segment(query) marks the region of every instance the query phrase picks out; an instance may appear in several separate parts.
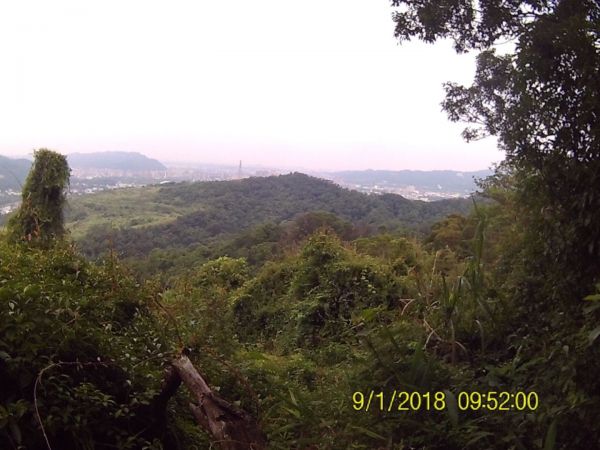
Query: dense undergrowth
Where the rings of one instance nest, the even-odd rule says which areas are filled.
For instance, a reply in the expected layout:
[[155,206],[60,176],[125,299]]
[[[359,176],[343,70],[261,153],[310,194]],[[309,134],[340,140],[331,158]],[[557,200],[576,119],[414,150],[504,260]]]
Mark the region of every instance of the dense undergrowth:
[[[125,269],[114,255],[98,264],[83,259],[69,242],[55,241],[48,246],[11,242],[4,236],[0,245],[0,443],[3,448],[73,448],[208,448],[210,439],[192,419],[183,389],[165,405],[160,398],[161,384],[170,359],[184,350],[219,394],[256,416],[269,439],[269,448],[425,448],[429,449],[498,448],[587,448],[588,442],[599,442],[597,365],[597,309],[593,294],[587,308],[582,298],[546,297],[547,279],[532,277],[526,267],[535,248],[519,221],[519,208],[511,189],[493,179],[485,189],[495,202],[476,206],[469,216],[452,215],[435,225],[426,240],[388,233],[357,237],[330,216],[313,229],[300,219],[291,239],[277,241],[266,261],[252,265],[243,257],[222,256],[180,272],[165,288],[158,279],[142,282]],[[455,400],[460,392],[536,392],[540,403],[535,411],[459,410]],[[445,407],[438,410],[397,411],[398,406],[357,410],[357,395],[384,392],[386,400],[395,391],[444,392]]]
[[[120,212],[139,212],[142,203],[155,205],[158,218],[146,211],[128,223],[107,205],[88,203],[73,215],[84,255],[105,258],[92,262],[81,256],[65,234],[63,211],[69,172],[64,156],[40,149],[23,190],[23,202],[0,239],[0,449],[202,449],[226,446],[203,431],[190,412],[186,390],[164,390],[173,359],[186,354],[217,394],[254,415],[273,449],[600,449],[600,167],[600,76],[600,6],[591,0],[505,2],[492,0],[442,2],[427,0],[392,0],[395,35],[400,41],[451,39],[457,52],[478,51],[474,80],[470,87],[447,82],[443,108],[452,120],[471,124],[462,134],[468,141],[494,135],[507,160],[481,186],[486,202],[474,202],[472,210],[455,210],[465,202],[413,203],[394,195],[364,196],[300,174],[236,182],[184,184],[149,190],[151,198],[131,205],[118,201]],[[402,391],[418,393],[431,403],[408,403],[408,410],[399,410]],[[118,224],[118,229],[97,223],[99,215]],[[131,273],[114,252],[125,252]],[[509,51],[497,51],[501,42],[514,42]],[[517,408],[518,397],[532,400]]]

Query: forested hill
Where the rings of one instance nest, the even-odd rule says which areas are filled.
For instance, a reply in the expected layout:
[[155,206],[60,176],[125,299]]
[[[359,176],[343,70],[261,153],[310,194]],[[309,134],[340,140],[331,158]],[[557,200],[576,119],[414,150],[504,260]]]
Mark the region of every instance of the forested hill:
[[73,235],[77,238],[86,254],[95,257],[106,251],[110,241],[124,258],[145,256],[155,249],[182,249],[199,244],[204,245],[209,241],[234,236],[255,226],[268,223],[277,225],[308,212],[319,211],[330,213],[355,225],[377,229],[384,226],[389,229],[406,228],[425,231],[430,224],[452,213],[465,213],[471,208],[471,201],[467,199],[456,199],[433,202],[411,201],[397,195],[389,194],[378,196],[364,194],[342,188],[328,181],[296,173],[287,175],[229,181],[186,183],[96,194],[73,199],[68,217]]

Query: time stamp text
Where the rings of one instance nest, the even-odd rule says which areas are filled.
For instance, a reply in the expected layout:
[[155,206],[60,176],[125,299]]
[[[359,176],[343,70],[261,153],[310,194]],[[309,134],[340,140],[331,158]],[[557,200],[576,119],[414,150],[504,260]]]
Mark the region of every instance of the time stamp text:
[[394,391],[388,392],[371,390],[366,392],[357,391],[352,394],[352,401],[354,410],[367,412],[372,411],[394,412],[399,411],[418,411],[422,410],[433,411],[442,411],[447,409],[449,404],[455,405],[455,408],[461,411],[476,411],[480,410],[497,411],[535,411],[539,405],[539,397],[537,393],[520,391],[515,393],[504,391],[473,392],[462,391],[455,395],[449,391],[423,392]]

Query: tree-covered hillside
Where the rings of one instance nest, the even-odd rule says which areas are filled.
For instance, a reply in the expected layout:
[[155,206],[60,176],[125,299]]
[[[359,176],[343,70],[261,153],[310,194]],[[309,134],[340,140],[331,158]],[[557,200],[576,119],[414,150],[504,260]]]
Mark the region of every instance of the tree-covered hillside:
[[[386,232],[364,233],[354,224],[327,212],[305,213],[282,225],[261,225],[220,243],[209,260],[187,255],[185,270],[175,270],[168,286],[128,271],[114,253],[96,263],[84,259],[62,233],[61,205],[68,176],[62,156],[40,150],[26,186],[30,203],[24,203],[0,239],[0,439],[1,448],[128,449],[175,449],[220,447],[225,450],[264,449],[422,448],[431,450],[466,449],[580,449],[600,439],[598,400],[596,326],[599,308],[563,298],[535,302],[535,288],[548,280],[530,276],[527,259],[537,244],[528,240],[514,188],[514,173],[500,172],[485,183],[484,195],[491,199],[465,215],[453,214],[433,226],[424,238]],[[184,185],[171,187],[171,203],[190,192]],[[286,183],[315,182],[304,176],[281,177]],[[236,251],[248,252],[240,257],[225,256]]]
[[69,211],[69,226],[86,256],[95,257],[108,251],[111,246],[124,258],[139,258],[148,256],[151,252],[170,251],[171,264],[180,255],[196,247],[230,239],[255,227],[268,224],[278,226],[303,214],[318,211],[330,213],[370,232],[383,228],[390,229],[427,230],[429,225],[451,213],[466,213],[473,204],[468,199],[448,200],[428,203],[408,200],[393,194],[371,196],[341,188],[330,182],[298,173],[288,175],[228,181],[187,183],[98,194],[73,199]]

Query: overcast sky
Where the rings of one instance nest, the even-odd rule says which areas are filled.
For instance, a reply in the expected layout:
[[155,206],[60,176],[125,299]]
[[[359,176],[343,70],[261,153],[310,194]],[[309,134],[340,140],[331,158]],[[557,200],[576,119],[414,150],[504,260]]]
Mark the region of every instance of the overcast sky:
[[24,155],[41,146],[67,153],[114,150],[137,151],[164,161],[188,161],[258,165],[319,169],[440,169],[473,170],[486,168],[504,158],[493,139],[466,144],[459,135],[464,125],[450,123],[440,108],[443,81],[470,83],[475,68],[473,55],[456,55],[447,42],[429,46],[416,42],[399,46],[394,37],[389,0],[290,0],[166,1],[138,0],[66,1],[21,1],[0,3],[0,155]]

